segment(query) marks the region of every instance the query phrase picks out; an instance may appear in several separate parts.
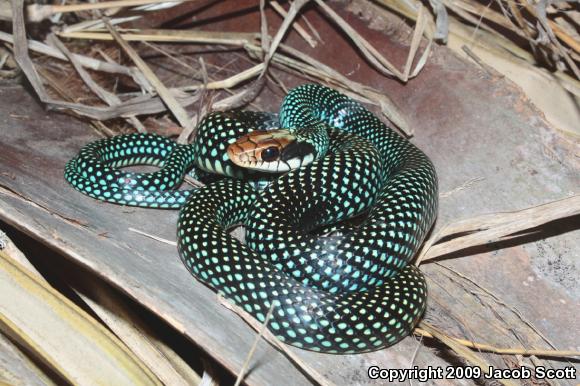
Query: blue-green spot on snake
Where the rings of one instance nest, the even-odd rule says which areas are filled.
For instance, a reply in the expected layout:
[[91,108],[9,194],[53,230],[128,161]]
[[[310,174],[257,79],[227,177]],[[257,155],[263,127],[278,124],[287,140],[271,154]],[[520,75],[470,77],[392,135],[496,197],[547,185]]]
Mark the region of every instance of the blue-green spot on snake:
[[[274,309],[267,327],[282,341],[304,349],[332,353],[351,353],[375,350],[394,344],[410,333],[425,309],[427,294],[425,279],[416,267],[408,264],[422,243],[435,218],[437,209],[437,177],[432,163],[420,150],[389,128],[360,104],[332,89],[308,83],[291,90],[283,101],[278,117],[267,113],[235,111],[211,113],[200,122],[195,140],[191,145],[181,145],[154,134],[131,134],[100,140],[87,145],[65,167],[65,178],[78,190],[94,198],[119,204],[158,208],[180,208],[177,236],[180,255],[188,270],[199,280],[220,292],[263,323],[271,305]],[[198,189],[178,190],[179,186],[190,169],[198,176],[214,173],[227,176]],[[118,168],[138,164],[156,165],[160,169],[151,173],[126,172]],[[246,244],[242,243],[227,233],[230,226],[242,223],[246,229]]]

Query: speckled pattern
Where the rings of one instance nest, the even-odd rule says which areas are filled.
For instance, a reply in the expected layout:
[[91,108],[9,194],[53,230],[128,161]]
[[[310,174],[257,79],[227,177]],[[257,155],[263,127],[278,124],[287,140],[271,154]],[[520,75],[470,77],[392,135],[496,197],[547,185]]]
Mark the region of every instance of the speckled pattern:
[[[282,341],[305,349],[333,353],[349,353],[369,351],[392,345],[410,333],[425,308],[427,293],[424,277],[416,267],[407,264],[423,241],[436,216],[437,204],[437,181],[433,165],[421,151],[390,129],[361,105],[334,90],[316,85],[304,85],[291,90],[280,109],[280,126],[311,142],[319,158],[309,165],[280,176],[263,191],[256,191],[246,181],[254,175],[234,165],[227,158],[225,147],[243,134],[272,125],[272,116],[247,112],[213,113],[201,122],[196,142],[185,147],[157,136],[136,134],[98,141],[88,145],[66,166],[65,177],[75,188],[98,199],[129,205],[156,207],[182,207],[178,223],[178,244],[181,257],[187,267],[198,279],[222,293],[262,322],[273,304],[273,312],[268,327]],[[198,190],[175,190],[192,165],[202,170],[230,176]],[[153,164],[162,168],[154,173],[125,173],[114,168],[134,164]],[[228,227],[242,222],[247,228],[247,244],[242,244],[227,233]],[[358,226],[342,221],[362,213],[366,216]]]

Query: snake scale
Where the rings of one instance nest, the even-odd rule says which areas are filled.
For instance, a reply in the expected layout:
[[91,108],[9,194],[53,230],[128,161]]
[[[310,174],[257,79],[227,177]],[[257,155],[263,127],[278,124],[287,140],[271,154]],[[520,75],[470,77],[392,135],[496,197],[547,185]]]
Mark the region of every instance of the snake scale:
[[[300,348],[330,353],[355,353],[375,350],[394,344],[410,333],[426,308],[427,290],[424,277],[416,267],[408,263],[420,246],[433,223],[437,212],[437,178],[433,165],[423,152],[388,127],[359,103],[332,89],[312,83],[293,88],[284,99],[278,115],[245,111],[213,112],[200,121],[195,141],[184,146],[155,134],[128,134],[89,143],[65,167],[65,178],[78,190],[97,199],[125,205],[159,208],[180,208],[177,233],[180,256],[188,269],[196,278],[228,297],[262,323],[272,308],[268,327],[280,340]],[[212,178],[209,173],[223,175],[202,188],[185,190],[178,189],[188,171],[201,178]],[[142,164],[159,166],[154,173],[125,172],[122,167]],[[228,234],[228,229],[242,223],[246,230],[246,242],[242,243]]]

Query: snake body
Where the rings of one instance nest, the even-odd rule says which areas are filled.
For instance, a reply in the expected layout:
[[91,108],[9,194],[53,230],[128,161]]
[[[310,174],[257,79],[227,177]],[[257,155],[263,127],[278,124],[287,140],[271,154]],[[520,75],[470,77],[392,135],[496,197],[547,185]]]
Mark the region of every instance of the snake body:
[[[181,207],[177,233],[180,256],[191,273],[201,281],[228,297],[262,323],[270,312],[268,328],[282,341],[301,348],[331,353],[351,353],[375,350],[394,344],[410,333],[424,311],[427,295],[425,279],[419,270],[408,263],[423,241],[435,218],[437,209],[437,177],[432,163],[418,148],[389,128],[360,104],[334,90],[318,85],[308,84],[292,89],[283,101],[278,119],[271,114],[236,111],[210,114],[200,123],[195,141],[190,145],[180,145],[156,135],[134,134],[101,140],[85,146],[66,166],[65,177],[78,190],[95,198],[125,205],[165,208]],[[269,184],[261,191],[253,188],[264,180],[264,174],[244,168],[233,162],[237,145],[242,151],[255,138],[276,125],[292,135],[287,158],[281,154],[278,163],[285,173],[268,178]],[[177,190],[178,186],[192,166],[197,173],[217,173],[228,176],[199,189]],[[152,173],[125,172],[117,168],[136,164],[156,165],[161,169]],[[230,236],[227,230],[240,222],[246,229],[246,244]],[[296,159],[303,159],[312,154],[313,161],[296,169]],[[267,140],[281,142],[276,134]]]

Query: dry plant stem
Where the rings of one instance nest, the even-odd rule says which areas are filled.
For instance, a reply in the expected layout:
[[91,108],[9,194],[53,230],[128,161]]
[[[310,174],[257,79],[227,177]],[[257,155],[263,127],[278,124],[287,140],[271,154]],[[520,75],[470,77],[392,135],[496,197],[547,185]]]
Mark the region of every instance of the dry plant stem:
[[560,28],[557,23],[556,23],[551,20],[542,20],[538,12],[533,8],[531,4],[521,0],[519,2],[529,13],[540,21],[546,27],[550,28],[558,38],[571,47],[575,51],[580,54],[580,43],[572,37],[568,35],[565,31]]
[[[417,17],[417,10],[415,2],[412,5],[406,1],[379,0],[374,0],[379,4],[384,7],[388,8],[405,17],[411,20],[416,21]],[[428,38],[433,38],[432,33]]]
[[[93,119],[104,120],[131,115],[145,115],[158,113],[167,111],[167,107],[159,96],[151,95],[143,95],[126,101],[119,105],[110,107],[98,107],[69,103],[56,102],[60,105],[68,109],[72,110],[76,113]],[[196,102],[199,98],[199,94],[189,95],[174,89],[169,91],[182,106],[189,106]]]
[[527,39],[531,49],[535,52],[536,48],[536,43],[531,35],[533,35],[518,9],[514,5],[512,1],[508,1],[509,12],[502,0],[494,0],[500,9],[504,17],[508,22],[511,25],[517,30],[520,30],[525,39]]
[[177,101],[166,87],[137,53],[120,35],[112,25],[104,18],[104,22],[111,34],[135,64],[147,78],[182,127],[193,130],[193,124],[186,111]]
[[484,16],[480,14],[475,15],[475,16],[459,7],[456,6],[450,3],[445,3],[447,7],[459,16],[467,21],[473,25],[472,39],[475,45],[476,38],[475,37],[477,33],[480,29],[498,37],[502,36],[495,30],[486,24],[482,22]]
[[[95,30],[101,29],[105,29],[104,23],[99,19],[93,19],[89,20],[84,20],[76,24],[64,25],[60,28],[58,32],[90,31]],[[117,25],[130,22],[141,18],[141,16],[136,15],[134,16],[110,18],[110,24]]]
[[78,104],[63,102],[54,100],[48,95],[40,77],[34,66],[28,54],[28,43],[26,36],[23,9],[23,0],[12,0],[13,20],[13,36],[14,58],[25,75],[41,101],[54,108],[84,108],[85,106]]
[[349,36],[356,46],[360,49],[363,54],[374,66],[374,67],[385,75],[397,77],[399,80],[404,81],[404,74],[399,71],[396,67],[385,58],[365,39],[355,30],[331,8],[321,0],[314,0],[325,13]]
[[296,17],[301,8],[309,2],[309,0],[295,0],[291,5],[289,10],[282,24],[279,28],[276,34],[272,40],[269,50],[265,58],[266,65],[269,63],[277,49],[282,39],[285,35],[288,29]]
[[269,309],[264,321],[257,334],[250,350],[236,379],[234,386],[239,386],[243,380],[249,366],[258,344],[262,337],[272,315],[274,308],[274,303],[272,303]]
[[208,111],[204,111],[202,103],[206,99],[207,93],[208,75],[204,60],[201,56],[199,59],[203,80],[203,83],[200,92],[201,94],[199,100],[200,106],[195,120],[192,119],[192,124],[184,128],[177,139],[177,143],[183,144],[187,144],[190,137],[195,135],[195,131],[197,124],[194,125],[193,122],[199,123],[200,118],[211,110],[211,105],[208,109]]
[[[554,350],[541,350],[517,348],[499,348],[491,345],[473,342],[473,341],[457,338],[446,335],[449,338],[464,346],[481,351],[489,352],[501,355],[514,355],[533,356],[561,358],[580,357],[580,351]],[[421,326],[415,328],[414,333],[424,337],[435,338],[432,334],[421,328],[427,325],[434,329],[435,327],[423,321],[418,325]],[[442,331],[439,333],[445,335]]]
[[[263,338],[274,347],[278,349],[286,355],[293,363],[318,384],[322,386],[330,386],[334,385],[315,369],[305,362],[286,345],[278,340],[270,330],[264,329],[262,336]],[[219,303],[239,316],[252,328],[258,332],[261,328],[262,324],[260,323],[243,309],[230,302],[225,298],[219,295],[217,298]]]
[[188,70],[193,72],[193,75],[191,77],[195,78],[197,75],[197,70],[183,60],[180,59],[171,53],[166,50],[161,48],[156,45],[148,42],[144,39],[141,43],[153,50],[159,53]]
[[27,52],[28,48],[25,29],[23,6],[23,0],[12,0],[13,24],[13,36],[14,56],[16,61],[29,81],[39,97],[44,102],[53,102],[51,98],[48,96],[40,78]]
[[[417,260],[416,266],[422,262],[470,247],[501,241],[511,235],[535,228],[551,221],[580,214],[580,195],[518,211],[512,212],[491,214],[460,221],[447,225],[442,228],[426,242]],[[452,235],[467,232],[471,233],[453,238],[445,242],[434,245],[441,239]]]
[[318,32],[309,20],[303,15],[301,15],[301,18],[307,26],[308,28],[318,41],[324,43],[319,33]]
[[34,4],[27,7],[27,13],[30,21],[37,22],[47,18],[58,13],[65,13],[103,9],[125,7],[134,7],[142,5],[166,2],[177,2],[192,1],[190,0],[120,0],[116,1],[107,1],[95,3],[85,3],[65,5],[42,5]]
[[268,24],[266,15],[265,10],[266,4],[266,0],[260,0],[260,19],[261,39],[261,43],[262,51],[264,55],[269,51],[270,43],[270,38],[268,30]]
[[[130,68],[120,65],[101,61],[90,57],[77,54],[72,54],[75,59],[84,67],[91,69],[91,70],[116,74],[120,74],[132,77],[138,85],[143,82],[142,75],[135,76],[138,71],[136,68]],[[28,46],[29,49],[38,53],[52,57],[57,59],[66,61],[68,59],[60,52],[54,48],[37,41],[31,40],[27,40]],[[2,31],[0,31],[0,40],[12,44],[14,44],[13,36]]]
[[[260,35],[253,33],[223,32],[184,30],[138,30],[140,31],[119,32],[120,36],[126,41],[141,41],[175,43],[186,43],[217,44],[231,46],[242,46],[249,43],[255,43]],[[99,40],[108,41],[114,40],[110,33],[99,31],[80,31],[78,32],[60,32],[56,34],[62,38]]]
[[262,72],[265,66],[263,62],[256,65],[228,78],[222,80],[209,82],[206,86],[202,85],[196,85],[186,86],[179,89],[185,91],[189,91],[198,90],[205,87],[207,90],[213,89],[227,89],[232,88],[243,82],[256,77]]
[[487,64],[476,55],[468,46],[464,45],[461,48],[469,57],[483,69],[490,75],[496,75],[499,77],[504,77],[504,75],[500,74],[498,74],[496,70],[492,67]]
[[[540,23],[542,28],[546,31],[549,39],[555,47],[557,52],[561,55],[568,64],[569,67],[575,75],[577,79],[580,79],[580,70],[574,61],[570,56],[565,48],[561,44],[554,32],[555,32],[552,26],[553,22],[551,25],[547,17],[546,12],[547,0],[540,0],[535,7],[537,11],[535,15]],[[528,6],[530,10],[533,8]],[[532,14],[534,12],[530,11]]]
[[[254,99],[262,89],[267,79],[265,75],[267,72],[269,64],[276,51],[292,22],[299,11],[309,0],[295,0],[292,4],[285,19],[272,40],[269,47],[269,51],[264,55],[263,64],[264,65],[257,79],[251,87],[247,88],[239,93],[221,100],[212,107],[216,108],[226,108],[228,109],[237,108],[247,104]],[[259,49],[259,52],[263,53],[264,52]]]
[[422,335],[417,343],[416,349],[415,349],[407,367],[408,368],[413,368],[415,361],[420,350],[423,345],[422,344],[423,340],[423,336]]
[[[300,36],[314,49],[317,45],[317,41],[311,36],[308,33],[301,25],[296,22],[293,25],[293,27]],[[273,9],[283,18],[287,17],[287,13],[283,7],[276,1],[271,1],[270,4]]]
[[[474,305],[462,296],[462,294],[468,295],[470,291],[463,281],[453,280],[443,283],[433,278],[428,274],[426,274],[428,285],[431,289],[436,285],[440,290],[431,291],[429,300],[431,307],[437,314],[444,315],[451,321],[457,323],[463,333],[470,341],[476,341],[472,323],[473,317],[480,318],[487,321],[488,334],[496,335],[498,340],[511,335],[506,331],[506,327],[499,323],[497,319],[487,318],[481,311],[481,309],[474,310],[467,319],[462,313],[453,312],[448,304],[453,304],[454,308],[462,310],[469,309]],[[453,283],[457,285],[457,289],[461,291],[459,294],[450,291],[450,287]],[[444,300],[442,295],[446,296]],[[476,297],[472,295],[470,298]]]
[[[402,113],[394,103],[388,96],[373,88],[351,80],[347,78],[330,67],[301,52],[287,45],[281,44],[280,49],[285,52],[300,60],[300,61],[278,53],[273,58],[273,62],[286,69],[290,68],[297,71],[301,76],[308,75],[316,78],[320,81],[342,88],[345,93],[357,100],[366,103],[380,106],[382,113],[409,137],[414,132]],[[257,52],[259,47],[249,45],[245,48],[252,52]]]
[[[484,374],[489,374],[490,364],[482,358],[474,353],[474,352],[455,341],[455,339],[451,338],[429,325],[423,322],[418,325],[425,331],[430,334],[448,347],[460,357],[471,363],[471,364],[479,367]],[[497,379],[498,381],[507,386],[517,386],[513,381],[505,379]]]
[[[73,99],[68,90],[63,89],[61,85],[61,81],[56,79],[47,71],[42,68],[39,68],[39,73],[45,82],[54,90],[64,99],[69,101]],[[117,133],[108,128],[103,122],[99,120],[91,119],[90,122],[91,125],[98,135],[102,137],[110,137],[116,135]]]
[[91,91],[103,101],[110,105],[115,105],[120,103],[120,101],[114,94],[110,93],[98,85],[90,76],[72,55],[68,48],[52,33],[48,35],[47,40],[67,57],[83,81]]
[[[208,90],[211,89],[225,89],[226,92],[233,93],[229,89],[246,80],[258,75],[263,67],[263,62],[257,65],[222,81],[208,82],[208,84],[202,84],[180,87],[179,90],[187,92],[188,91],[196,91],[202,89]],[[182,66],[196,73],[191,77],[195,78],[203,71],[192,68],[193,67],[166,50],[160,48],[153,44],[151,44],[146,41],[141,41],[145,45],[169,58]],[[220,69],[227,67],[227,65],[217,68]]]
[[[387,117],[408,136],[412,135],[413,131],[401,112],[387,96],[371,88],[350,80],[329,67],[307,55],[284,44],[280,44],[281,49],[300,59],[303,63],[295,61],[278,53],[273,54],[272,60],[283,67],[291,67],[301,72],[305,72],[323,81],[338,85],[348,90],[356,92],[355,98],[365,103],[378,104],[381,108],[383,114]],[[230,88],[265,72],[265,63],[260,63],[255,66],[227,79],[208,83],[207,89]],[[162,30],[157,31],[153,30],[146,34],[136,33],[132,35],[148,40],[148,36],[156,36],[156,41],[170,41],[176,36],[172,34],[165,36]],[[247,97],[248,92],[240,97],[229,97],[213,107],[226,108],[232,103]],[[261,57],[265,51],[258,46],[253,44],[246,44],[245,48]],[[415,75],[425,62],[429,49],[427,48],[411,76]],[[181,88],[185,91],[197,90],[203,87],[199,85],[193,85]],[[110,35],[106,33],[99,33],[98,36],[90,36],[101,39],[106,37],[110,40]],[[83,34],[77,34],[77,37],[89,37]],[[69,36],[64,33],[59,36]],[[131,36],[124,33],[122,36]],[[235,34],[231,39],[236,39]],[[186,36],[181,38],[185,40]],[[270,38],[261,38],[265,40]]]
[[[55,100],[48,96],[40,78],[28,54],[28,43],[26,36],[23,12],[23,0],[13,0],[13,36],[12,40],[14,47],[14,57],[17,62],[41,101],[46,104],[50,108],[61,110],[67,109],[72,110],[78,114],[97,120],[105,120],[125,115],[136,114],[141,114],[165,111],[165,107],[159,103],[158,98],[149,96],[139,97],[115,107],[103,108],[59,101]],[[190,96],[178,95],[181,102],[186,105],[192,103],[196,100],[195,96]],[[61,54],[63,59],[66,60],[65,56]]]
[[[444,4],[462,18],[502,39],[507,38],[496,30],[484,24],[479,20],[471,15],[472,14],[488,20],[509,30],[519,36],[529,41],[533,51],[537,45],[537,41],[533,36],[536,32],[530,29],[528,23],[523,17],[515,2],[511,1],[507,2],[511,12],[518,25],[514,25],[512,21],[500,0],[497,1],[503,13],[503,16],[481,4],[459,0],[446,0]],[[522,0],[519,0],[520,5],[525,9],[541,24],[541,28],[547,31],[548,36],[552,45],[552,49],[561,55],[577,78],[580,78],[580,71],[571,56],[580,53],[580,43],[565,31],[555,22],[549,19],[536,10],[532,4]],[[574,51],[569,55],[567,51],[560,43],[558,39],[568,46]],[[542,7],[540,4],[536,4],[536,8]]]
[[[525,20],[520,10],[515,1],[508,1],[507,4],[513,16],[517,23],[517,26],[522,29],[529,41],[533,41],[532,36],[533,33],[527,22]],[[496,2],[501,4],[502,0],[496,0]],[[502,9],[503,11],[503,6]]]
[[277,75],[270,73],[272,74],[268,74],[270,80],[280,88],[284,96],[285,95],[289,93],[289,89]]
[[459,8],[470,13],[499,25],[509,30],[522,38],[527,39],[527,36],[520,29],[515,27],[508,18],[494,11],[488,6],[476,2],[472,2],[457,0],[445,0],[444,3],[451,9]]
[[[121,100],[115,95],[107,91],[97,84],[86,70],[81,66],[68,49],[54,34],[50,34],[48,38],[69,60],[81,78],[90,89],[102,100],[112,107],[121,104]],[[141,133],[147,132],[145,128],[139,120],[134,115],[127,117],[128,123],[135,127]]]
[[150,234],[140,230],[133,228],[128,228],[129,231],[139,234],[157,241],[170,245],[177,247],[177,242],[165,239],[155,235]]
[[420,4],[417,20],[412,39],[409,52],[406,63],[404,69],[404,82],[408,81],[412,65],[416,54],[418,49],[421,42],[421,38],[424,32],[427,23],[427,19],[425,7]]
[[529,320],[525,319],[521,312],[514,307],[509,305],[498,296],[471,278],[451,268],[440,263],[434,263],[446,271],[450,272],[454,275],[461,279],[461,281],[465,281],[469,283],[479,289],[488,297],[492,299],[495,303],[504,307],[508,309],[523,323],[529,328],[551,347],[555,350],[555,345],[536,328]]
[[[454,10],[457,14],[469,21],[497,35],[503,36],[496,31],[486,26],[481,25],[472,17],[457,8],[482,17],[507,29],[521,37],[528,40],[533,48],[537,43],[528,30],[526,23],[518,9],[509,2],[513,14],[519,26],[515,26],[507,15],[501,15],[494,11],[480,4],[472,2],[447,0],[445,3],[449,8]],[[577,77],[580,77],[579,71],[575,63],[556,39],[556,37],[573,49],[576,53],[580,53],[580,45],[577,41],[558,26],[558,24],[542,15],[538,12],[529,4],[520,0],[524,8],[541,23],[543,28],[547,31],[552,43],[566,61]],[[503,11],[502,1],[498,1]]]

